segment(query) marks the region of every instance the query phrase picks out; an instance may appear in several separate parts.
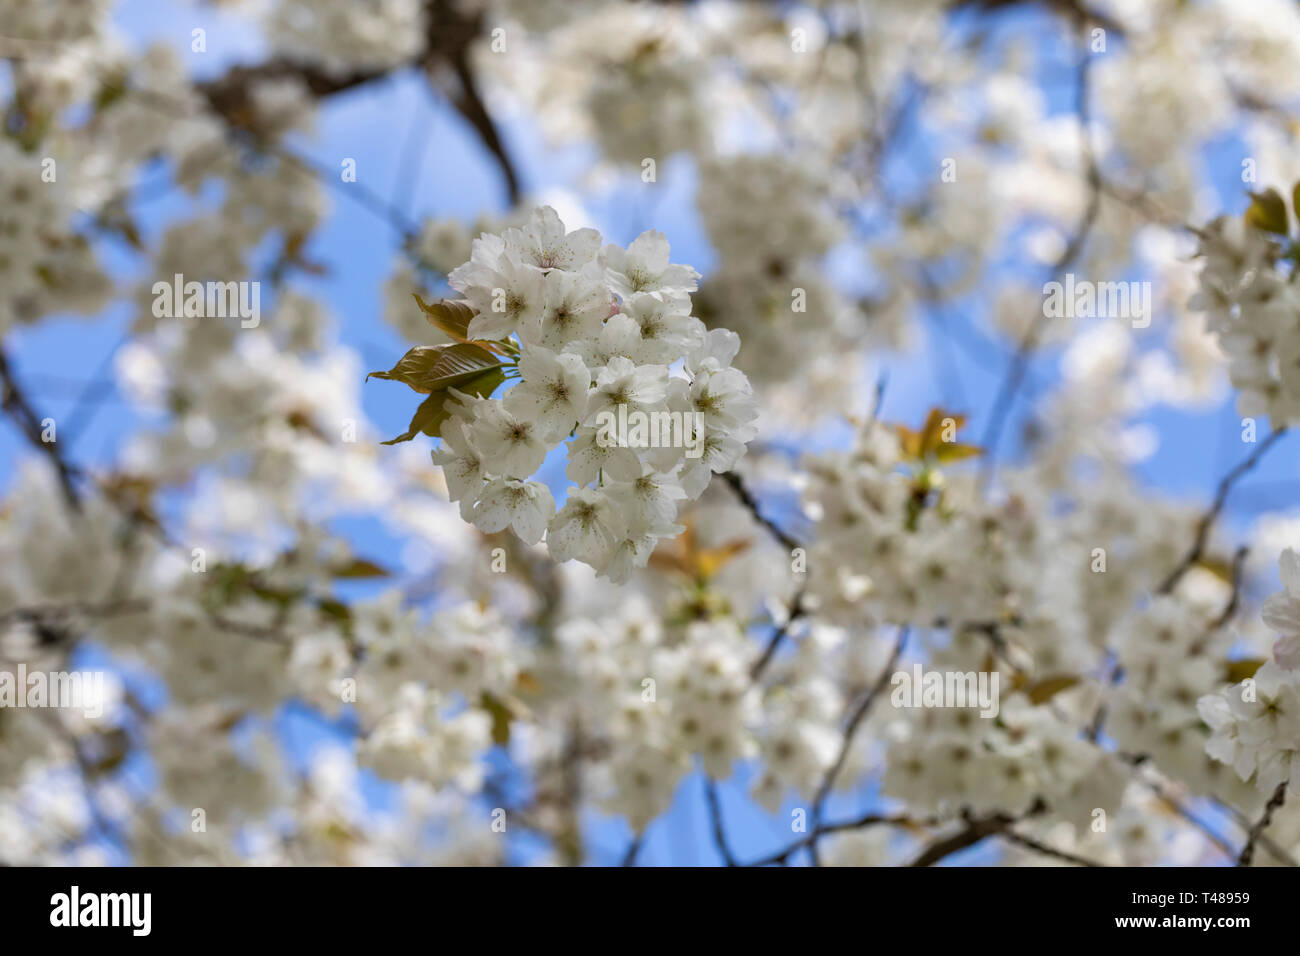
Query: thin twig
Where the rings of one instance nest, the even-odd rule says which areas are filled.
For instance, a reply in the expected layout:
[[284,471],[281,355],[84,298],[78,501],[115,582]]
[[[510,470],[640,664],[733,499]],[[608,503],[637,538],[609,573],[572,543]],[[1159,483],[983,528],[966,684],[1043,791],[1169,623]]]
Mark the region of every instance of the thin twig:
[[632,867],[636,865],[637,858],[643,846],[644,840],[644,833],[637,833],[630,843],[621,862],[621,866],[626,867]]
[[817,854],[817,838],[825,803],[848,757],[857,729],[882,691],[889,683],[910,631],[907,627],[901,627],[891,654],[876,681],[869,690],[864,693],[845,725],[839,751],[835,760],[824,776],[813,801],[811,819],[814,836],[807,847],[815,863],[819,862]]
[[1202,515],[1198,523],[1192,547],[1156,590],[1158,594],[1169,594],[1186,573],[1204,554],[1212,526],[1224,507],[1234,484],[1244,475],[1253,469],[1272,446],[1278,442],[1288,431],[1285,425],[1274,429],[1249,456],[1226,474],[1219,484],[1211,507]]
[[1275,812],[1285,804],[1288,781],[1284,780],[1277,787],[1266,805],[1260,818],[1251,828],[1248,834],[1247,840],[1238,859],[1237,865],[1241,867],[1250,866],[1252,862],[1256,845],[1264,831],[1271,823]]
[[713,836],[715,844],[724,862],[727,867],[734,867],[738,865],[729,845],[725,832],[722,812],[714,780],[706,775],[705,780],[705,794],[710,816]]
[[72,510],[80,511],[80,499],[73,480],[83,474],[80,469],[66,461],[56,441],[44,441],[43,419],[36,412],[17,382],[6,354],[0,349],[0,407],[11,419],[30,444],[45,455],[54,467],[66,501]]
[[765,528],[785,547],[792,552],[802,547],[801,545],[769,519],[764,516],[759,509],[757,501],[736,472],[726,472],[720,476],[733,490],[741,502],[759,523]]
[[879,825],[897,826],[911,829],[936,826],[941,821],[937,818],[919,819],[903,815],[890,815],[869,813],[854,819],[824,824],[814,829],[802,838],[773,854],[743,865],[747,867],[756,867],[768,865],[785,864],[791,856],[806,848],[821,837],[835,833],[863,829]]
[[1102,867],[1106,865],[1054,847],[1010,829],[1006,829],[1000,833],[1001,837],[1012,843],[1041,854],[1085,867]]
[[1232,565],[1232,590],[1229,600],[1220,614],[1212,623],[1212,628],[1216,630],[1225,626],[1236,612],[1240,602],[1243,579],[1243,568],[1245,560],[1249,553],[1249,546],[1241,545],[1235,553]]
[[789,610],[786,620],[775,629],[760,657],[755,662],[750,671],[751,680],[755,682],[759,680],[774,656],[780,645],[789,634],[795,623],[809,612],[805,602],[806,588],[801,588],[796,594]]
[[[1300,867],[1300,863],[1293,855],[1283,848],[1274,840],[1266,834],[1261,833],[1258,840],[1258,844],[1271,854],[1278,862],[1290,867]],[[1222,809],[1228,812],[1243,830],[1249,831],[1252,821],[1237,808],[1217,798],[1210,798]],[[1228,854],[1234,858],[1238,855],[1232,848],[1226,847]]]
[[1046,811],[1047,805],[1039,798],[1022,817],[1017,818],[998,812],[981,817],[974,817],[967,812],[962,815],[966,825],[963,829],[930,845],[912,861],[910,867],[926,867],[934,865],[951,855],[975,845],[990,836],[1001,834],[1017,822],[1034,817]]
[[967,818],[966,826],[961,830],[928,846],[909,866],[914,867],[926,867],[934,865],[951,855],[975,845],[989,836],[1002,833],[1016,821],[1004,814],[994,814],[983,818]]

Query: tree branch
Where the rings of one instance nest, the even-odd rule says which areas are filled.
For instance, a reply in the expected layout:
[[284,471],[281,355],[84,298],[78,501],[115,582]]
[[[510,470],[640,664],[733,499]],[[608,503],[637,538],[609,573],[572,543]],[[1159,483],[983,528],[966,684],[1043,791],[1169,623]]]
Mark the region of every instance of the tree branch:
[[885,815],[869,813],[855,819],[826,824],[816,828],[803,838],[791,844],[781,851],[744,865],[748,867],[755,867],[778,864],[785,864],[791,856],[809,846],[815,841],[826,835],[834,833],[867,828],[878,825],[887,825],[914,828],[936,826],[940,821],[936,818],[918,819],[902,815]]
[[1276,428],[1261,442],[1254,452],[1225,475],[1219,484],[1211,507],[1203,514],[1198,523],[1192,547],[1157,589],[1157,594],[1169,594],[1190,568],[1203,556],[1213,524],[1223,509],[1234,484],[1243,476],[1254,468],[1268,451],[1287,431],[1286,425]]
[[74,478],[82,474],[81,470],[64,459],[56,441],[44,441],[42,419],[35,411],[19,386],[14,376],[6,354],[0,349],[0,407],[9,416],[31,445],[45,454],[54,467],[66,501],[73,511],[80,511],[80,500],[74,484]]
[[1256,845],[1265,830],[1270,824],[1275,811],[1282,807],[1286,799],[1288,781],[1284,780],[1277,787],[1266,805],[1260,818],[1251,828],[1248,834],[1247,841],[1242,850],[1237,863],[1239,867],[1250,866],[1252,862]]
[[727,867],[736,867],[738,864],[730,848],[725,832],[721,808],[714,780],[705,774],[705,793],[711,821],[712,831],[715,844],[724,862]]
[[1020,834],[1008,828],[999,835],[1012,843],[1041,854],[1085,867],[1103,867],[1103,864],[1045,844],[1033,838]]
[[1021,818],[1015,818],[999,812],[980,817],[973,817],[967,812],[962,815],[966,824],[963,829],[930,845],[911,863],[910,867],[925,867],[934,865],[949,856],[975,845],[990,836],[1004,834],[1014,823],[1039,815],[1047,809],[1046,804],[1039,798]]
[[813,836],[808,845],[809,852],[815,864],[819,864],[817,849],[817,835],[820,828],[824,805],[847,759],[857,729],[879,695],[888,684],[906,642],[909,630],[906,626],[899,628],[898,637],[891,654],[874,685],[864,694],[845,725],[841,745],[836,759],[825,775],[814,798],[811,816],[813,827]]
[[459,89],[449,100],[463,118],[471,125],[502,170],[510,205],[517,206],[521,199],[520,177],[480,92],[470,61],[470,46],[482,34],[483,12],[465,13],[455,0],[424,0],[426,29],[423,46],[410,60],[385,69],[333,72],[310,62],[280,56],[259,64],[234,66],[221,76],[195,86],[211,109],[233,126],[245,127],[253,113],[252,94],[258,84],[291,77],[300,81],[314,98],[322,99],[384,79],[404,69],[419,68],[431,79],[442,65],[448,66],[457,79]]
[[993,814],[982,818],[966,817],[966,827],[959,831],[930,845],[909,865],[913,867],[926,867],[934,865],[953,854],[975,845],[989,836],[1002,833],[1016,821],[1003,814]]
[[789,634],[794,624],[809,612],[805,602],[806,587],[800,589],[796,594],[788,613],[787,618],[773,633],[761,655],[752,667],[750,673],[751,680],[755,682],[759,680],[774,656],[779,646]]
[[738,474],[734,472],[726,472],[720,476],[733,490],[741,502],[750,512],[757,522],[769,531],[773,537],[791,552],[802,547],[799,543],[760,512],[757,501]]

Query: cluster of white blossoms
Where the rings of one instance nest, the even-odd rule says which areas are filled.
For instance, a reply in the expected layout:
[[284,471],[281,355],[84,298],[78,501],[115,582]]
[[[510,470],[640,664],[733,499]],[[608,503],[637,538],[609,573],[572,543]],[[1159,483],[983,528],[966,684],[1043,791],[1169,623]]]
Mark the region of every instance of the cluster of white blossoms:
[[377,69],[395,66],[412,57],[419,51],[425,27],[424,5],[418,0],[283,0],[268,9],[265,27],[280,51],[298,58],[321,62],[330,70],[341,74],[350,69]]
[[752,646],[734,620],[697,621],[677,635],[664,629],[646,601],[635,598],[616,614],[604,618],[568,621],[556,631],[560,647],[575,680],[576,710],[590,726],[601,728],[613,750],[609,763],[601,767],[598,789],[604,792],[604,809],[624,815],[638,831],[668,808],[678,783],[690,771],[692,755],[698,755],[706,772],[716,779],[727,779],[736,760],[755,755],[752,734],[759,715],[759,693],[747,674],[747,663]]
[[1273,649],[1274,658],[1263,663],[1251,678],[1214,694],[1203,696],[1198,703],[1198,712],[1212,732],[1205,750],[1215,759],[1231,766],[1243,781],[1253,781],[1258,788],[1266,792],[1291,779],[1300,745],[1300,554],[1288,547],[1281,555],[1279,569],[1285,590],[1270,597],[1263,607],[1262,619],[1280,635]]
[[1261,790],[1266,792],[1291,779],[1297,753],[1300,749],[1300,674],[1292,670],[1284,670],[1272,661],[1266,661],[1250,679],[1223,691],[1200,698],[1199,713],[1213,734],[1205,745],[1210,756],[1231,766],[1242,780],[1252,781]]
[[[639,165],[646,157],[662,159],[677,151],[700,149],[708,141],[709,117],[700,84],[699,30],[686,13],[673,7],[649,7],[633,3],[581,3],[545,4],[535,0],[503,2],[505,48],[481,57],[482,69],[507,81],[557,141],[588,136],[596,141],[605,159],[614,164]],[[566,63],[564,70],[538,69],[551,60]]]
[[844,226],[831,209],[833,177],[811,157],[744,154],[712,158],[703,162],[697,203],[713,244],[726,259],[766,261],[817,258],[826,253],[844,234]]
[[[1300,296],[1293,285],[1294,250],[1286,201],[1273,189],[1257,194],[1245,217],[1221,217],[1207,227],[1201,246],[1205,262],[1191,307],[1206,312],[1208,328],[1217,335],[1228,360],[1228,374],[1239,392],[1238,407],[1244,416],[1267,415],[1275,429],[1300,420]],[[1262,618],[1279,635],[1273,647],[1273,659],[1265,661],[1250,678],[1197,701],[1197,712],[1212,733],[1204,748],[1208,756],[1232,767],[1239,778],[1266,792],[1291,779],[1293,757],[1300,747],[1300,596],[1300,556],[1289,547],[1280,555],[1279,568],[1285,590],[1272,596],[1263,607]],[[1213,674],[1189,674],[1179,701],[1192,696],[1193,676],[1204,677],[1199,686],[1209,685]]]
[[1205,262],[1197,295],[1192,299],[1192,306],[1206,313],[1208,327],[1219,336],[1220,345],[1228,358],[1228,372],[1233,386],[1239,391],[1238,407],[1243,416],[1267,415],[1274,426],[1283,426],[1300,418],[1300,294],[1285,273],[1276,268],[1279,247],[1269,235],[1238,217],[1222,217],[1209,226],[1202,247]]
[[421,313],[411,308],[411,291],[416,288],[426,298],[433,299],[433,288],[456,268],[470,258],[474,236],[486,233],[499,233],[509,228],[523,225],[527,220],[528,210],[518,207],[504,215],[487,213],[479,215],[470,225],[451,217],[424,220],[411,246],[395,257],[391,272],[384,286],[384,318],[397,332],[403,341],[438,344],[447,342],[447,336],[429,324]]
[[[1223,596],[1203,581],[1188,591],[1148,598],[1161,579],[1149,571],[1175,565],[1190,519],[1176,508],[1151,508],[1125,483],[1111,481],[1059,491],[1074,503],[1055,515],[1031,474],[1009,475],[1006,500],[986,502],[975,493],[965,473],[947,470],[945,461],[971,451],[924,428],[922,434],[872,421],[853,450],[809,456],[804,504],[819,530],[809,550],[809,588],[822,619],[912,626],[915,633],[944,635],[929,651],[928,667],[947,672],[1001,672],[1003,707],[996,722],[967,711],[900,711],[890,723],[883,792],[915,806],[941,810],[958,805],[1026,808],[1036,799],[1047,800],[1053,816],[1079,822],[1091,807],[1112,805],[1122,784],[1121,768],[1087,731],[1096,723],[1123,753],[1138,754],[1194,789],[1247,807],[1253,794],[1207,754],[1196,700],[1230,674],[1232,639],[1219,615]],[[1105,555],[1125,566],[1126,574],[1106,573]],[[1103,677],[1114,669],[1121,675],[1117,684]],[[1278,597],[1276,615],[1288,613]]]
[[383,777],[398,780],[414,777],[430,780],[437,786],[453,783],[465,790],[478,789],[483,769],[478,757],[491,743],[491,718],[482,710],[460,710],[453,714],[445,712],[443,696],[435,691],[425,692],[407,683],[397,694],[397,706],[370,731],[359,746],[358,761]]
[[742,359],[755,380],[786,381],[797,375],[796,364],[789,361],[787,344],[796,336],[800,348],[814,354],[834,356],[840,335],[856,330],[860,319],[823,273],[820,262],[844,233],[828,199],[833,179],[810,158],[744,155],[711,158],[701,164],[698,202],[701,218],[722,260],[700,287],[700,313],[707,323],[735,329],[746,344]]
[[1279,666],[1288,670],[1300,669],[1300,555],[1292,548],[1286,548],[1279,558],[1279,569],[1284,590],[1273,595],[1267,600],[1262,609],[1262,619],[1280,635],[1273,648],[1274,658]]
[[[604,862],[623,849],[589,836],[592,811],[617,815],[656,858],[681,835],[674,802],[700,798],[699,774],[717,783],[723,835],[762,819],[774,825],[766,852],[818,839],[789,820],[829,787],[822,863],[906,863],[978,813],[1014,820],[1016,835],[1105,864],[1208,863],[1232,853],[1294,760],[1300,659],[1300,559],[1282,554],[1283,592],[1254,613],[1258,563],[1225,574],[1235,536],[1226,507],[1186,565],[1204,503],[1179,503],[1134,469],[1160,440],[1162,456],[1189,453],[1173,432],[1149,427],[1151,409],[1220,399],[1230,376],[1248,413],[1300,420],[1295,215],[1271,198],[1243,222],[1211,223],[1198,258],[1188,249],[1209,186],[1238,170],[1210,169],[1206,144],[1238,141],[1261,182],[1295,183],[1300,167],[1284,108],[1300,91],[1300,8],[1291,0],[1099,0],[1089,8],[1111,45],[1087,35],[1086,120],[1040,87],[1073,37],[1066,6],[1007,29],[1007,43],[968,45],[945,0],[658,4],[621,0],[223,0],[206,40],[226,49],[234,23],[266,57],[202,70],[187,28],[145,40],[108,0],[0,0],[1,45],[12,77],[0,96],[0,310],[7,412],[28,436],[0,509],[0,669],[62,670],[101,660],[109,678],[103,717],[0,707],[0,864],[336,864]],[[381,450],[361,400],[360,355],[372,315],[326,305],[328,288],[360,290],[337,238],[384,242],[397,225],[383,317],[421,356],[446,356],[416,431],[442,440],[434,459],[414,444]],[[621,250],[511,196],[511,208],[476,209],[485,186],[526,180],[500,123],[517,113],[577,152],[551,186],[558,206],[616,208],[631,221],[687,208],[716,254],[704,276],[672,263],[657,233]],[[999,450],[960,444],[874,420],[851,445],[843,428],[890,369],[885,405],[944,402],[983,419],[993,375],[1032,330],[1041,331]],[[1065,316],[1043,323],[1040,271],[1072,244],[1085,214],[1092,217],[1070,268],[1078,277],[1151,279],[1151,329]],[[154,314],[154,281],[261,281],[261,325]],[[460,196],[418,158],[429,117],[401,108],[425,91],[489,146]],[[913,669],[998,677],[998,711],[894,703],[888,678]],[[684,415],[681,447],[602,444],[598,416],[624,406],[633,414]],[[363,128],[408,141],[412,160],[339,180],[339,132]],[[69,311],[130,328],[102,371],[64,350],[58,324]],[[1300,801],[1292,795],[1265,830],[1261,865],[1300,852]],[[1300,523],[1274,512],[1274,531],[1239,536],[1255,555],[1300,541]],[[392,547],[367,558],[369,531],[328,530],[341,517],[381,526]],[[742,494],[704,484],[745,452]],[[1040,865],[1052,857],[1002,839],[1000,861]],[[851,806],[906,823],[845,830]],[[332,193],[352,194],[367,221],[330,217]],[[745,377],[760,388],[765,444],[744,451],[757,420]],[[327,723],[338,746],[299,741],[300,722]],[[919,378],[905,342],[932,353],[934,385]],[[59,428],[48,443],[23,418],[22,403]],[[1219,839],[1168,810],[1167,797],[1185,804]],[[1222,467],[1251,454],[1225,433]],[[174,825],[203,806],[207,832]]]
[[[805,464],[810,476],[804,505],[818,523],[819,535],[808,556],[822,571],[809,583],[829,609],[844,608],[849,620],[866,605],[877,620],[928,626],[936,621],[999,621],[1010,607],[1005,598],[1027,588],[1033,572],[1032,541],[1037,522],[1015,499],[998,509],[981,503],[967,481],[952,480],[918,459],[906,457],[894,432],[878,421],[867,425],[854,450],[810,456]],[[909,463],[916,471],[912,475],[903,468]]]
[[110,5],[109,0],[52,0],[40,3],[32,3],[27,0],[0,0],[0,22],[5,23],[4,32],[9,39],[42,42],[65,42],[83,39],[101,28],[108,16]]
[[0,139],[0,289],[0,333],[15,324],[30,323],[49,311],[66,310],[90,313],[107,303],[112,284],[101,271],[91,245],[65,225],[71,210],[66,191],[41,181],[43,167],[39,157],[26,155],[8,139]]
[[[660,232],[645,232],[625,248],[602,244],[593,228],[567,232],[553,208],[543,207],[521,228],[476,238],[470,261],[452,271],[449,280],[475,314],[467,326],[467,338],[499,350],[501,373],[519,380],[499,398],[481,397],[452,388],[433,461],[442,467],[451,499],[460,502],[462,515],[488,534],[508,528],[531,545],[544,537],[555,560],[578,559],[615,581],[626,580],[634,568],[644,567],[658,541],[682,531],[676,520],[679,503],[700,497],[713,474],[730,470],[755,434],[756,402],[745,374],[730,365],[739,347],[738,336],[725,330],[708,331],[690,310],[698,275],[692,267],[669,263],[669,244]],[[559,512],[547,485],[532,479],[550,451],[568,441],[566,476],[576,483]]]
[[1212,621],[1206,610],[1177,595],[1159,595],[1145,607],[1129,612],[1116,623],[1114,638],[1118,666],[1122,669],[1123,681],[1106,696],[1106,730],[1124,753],[1148,755],[1164,771],[1177,777],[1199,792],[1215,794],[1219,799],[1241,800],[1243,787],[1206,753],[1204,731],[1198,711],[1198,699],[1223,680],[1233,642],[1232,633]]
[[[884,794],[906,801],[909,806],[940,811],[966,806],[982,812],[1002,808],[1014,814],[1028,812],[1037,800],[1045,801],[1055,815],[1077,823],[1087,819],[1092,807],[1118,805],[1125,777],[1117,758],[1080,736],[1076,728],[1057,718],[1049,707],[1034,706],[1023,692],[1005,698],[998,719],[982,719],[977,710],[967,708],[903,710],[893,730],[883,778]],[[938,655],[931,667],[943,669],[979,666],[951,655]]]

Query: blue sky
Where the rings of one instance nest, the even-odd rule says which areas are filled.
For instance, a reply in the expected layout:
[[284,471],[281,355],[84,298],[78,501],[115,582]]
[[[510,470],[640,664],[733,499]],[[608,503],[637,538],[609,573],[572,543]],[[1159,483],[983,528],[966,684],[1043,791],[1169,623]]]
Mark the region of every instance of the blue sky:
[[[360,182],[405,210],[410,221],[428,215],[458,217],[468,222],[484,210],[504,210],[507,201],[500,172],[471,130],[415,77],[405,76],[333,98],[320,112],[317,137],[301,146],[328,169],[345,157],[355,158]],[[110,377],[107,362],[129,322],[127,309],[118,306],[93,319],[55,318],[10,334],[6,347],[39,412],[59,419],[68,457],[82,464],[107,464],[138,422],[114,390],[102,391],[63,427],[90,384]],[[307,250],[310,258],[330,264],[330,274],[303,286],[328,302],[343,342],[358,350],[367,369],[387,367],[408,347],[381,319],[382,286],[396,255],[396,237],[390,225],[347,196],[345,183],[329,190],[332,213]],[[693,208],[695,177],[690,163],[680,157],[661,164],[658,183],[648,187],[631,171],[604,195],[581,194],[588,212],[609,241],[626,243],[645,228],[662,229],[672,242],[674,261],[690,262],[706,273],[714,258]],[[1239,418],[1229,404],[1194,415],[1161,408],[1145,418],[1161,436],[1159,449],[1139,470],[1143,482],[1176,496],[1205,502],[1222,474],[1251,450],[1240,442]],[[118,5],[115,21],[135,46],[156,39],[174,46],[200,76],[217,73],[234,59],[253,59],[264,53],[258,37],[218,11],[155,0],[128,0]],[[973,435],[981,434],[998,378],[955,348],[945,358],[936,350],[875,359],[889,374],[883,418],[918,423],[929,407],[952,397],[937,393],[935,362],[944,362],[939,379],[958,381]],[[529,194],[545,197],[557,190],[576,191],[593,154],[587,144],[550,148],[526,117],[507,121],[503,134]],[[653,825],[641,862],[717,864],[698,774],[684,782],[672,811]],[[790,841],[788,812],[769,817],[743,796],[749,778],[744,770],[720,790],[731,841],[740,859],[759,857]],[[1266,510],[1290,508],[1296,498],[1299,452],[1288,440],[1239,487],[1229,505],[1230,521],[1243,522]],[[406,390],[373,380],[362,389],[366,413],[386,435],[403,431],[413,406]],[[337,731],[297,706],[289,708],[276,721],[295,761]],[[1240,210],[1246,200],[1237,176],[1242,149],[1230,138],[1206,150],[1226,209]],[[618,862],[630,835],[624,824],[592,818],[589,836],[594,863]],[[173,193],[149,198],[132,210],[149,238],[189,206]],[[363,555],[391,554],[397,544],[371,519],[338,522]],[[16,458],[30,453],[12,427],[0,427],[0,484],[8,485]],[[1013,454],[1016,425],[1035,398],[1026,388],[1004,438],[1003,457]],[[870,809],[865,794],[832,800],[829,818]],[[134,261],[106,244],[102,256],[118,276],[126,276]],[[190,30],[206,28],[208,53],[190,53]],[[1068,108],[1069,89],[1052,83],[1050,99],[1056,109]],[[925,162],[925,145],[913,136],[905,156]],[[1037,382],[1052,383],[1051,357],[1037,365]],[[521,860],[530,858],[534,849],[522,838],[515,845]],[[853,262],[836,260],[845,280],[853,281]],[[382,786],[369,789],[378,805],[387,801]],[[970,322],[967,308],[957,308],[954,321]],[[166,170],[150,170],[141,182],[156,181]],[[1009,22],[1008,28],[1034,27],[1032,20]],[[839,440],[845,432],[831,428],[823,439]],[[408,144],[423,140],[422,150],[410,152]]]

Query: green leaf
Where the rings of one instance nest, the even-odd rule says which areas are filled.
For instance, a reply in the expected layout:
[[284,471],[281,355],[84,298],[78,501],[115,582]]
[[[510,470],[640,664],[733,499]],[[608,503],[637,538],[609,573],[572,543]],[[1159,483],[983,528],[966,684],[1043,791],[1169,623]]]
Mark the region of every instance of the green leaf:
[[417,292],[412,294],[429,323],[458,342],[468,342],[468,325],[475,316],[473,309],[465,303],[443,299],[433,303],[426,303]]
[[[450,415],[444,403],[452,398],[447,388],[441,388],[428,396],[416,410],[407,432],[381,444],[389,445],[411,440],[419,433],[437,437],[443,424]],[[506,378],[500,366],[496,366],[457,386],[460,392],[487,398]]]
[[941,443],[935,450],[934,455],[938,463],[947,464],[967,459],[981,455],[983,451],[980,447],[966,444],[952,442],[950,443]]
[[95,96],[93,107],[96,112],[101,112],[123,99],[128,93],[128,78],[125,72],[116,71],[103,79]]
[[351,562],[333,571],[333,576],[338,578],[355,579],[387,577],[392,573],[387,569],[375,563],[363,558],[354,558]]
[[1027,694],[1032,702],[1036,705],[1044,703],[1048,701],[1057,694],[1077,684],[1079,680],[1078,676],[1068,675],[1048,677],[1037,682],[1027,690]]
[[967,415],[947,412],[939,407],[932,407],[919,433],[902,425],[890,426],[897,436],[905,459],[918,462],[933,457],[941,463],[960,460],[980,454],[982,449],[946,440],[949,429],[953,434],[965,424]]
[[349,625],[352,620],[352,614],[349,606],[334,598],[323,598],[318,601],[317,606],[320,612],[344,625]]
[[1289,230],[1288,217],[1285,201],[1276,190],[1270,188],[1262,193],[1252,193],[1252,202],[1245,214],[1245,222],[1266,232],[1286,236]]
[[491,727],[491,735],[494,743],[503,746],[508,745],[510,741],[510,723],[513,716],[509,707],[504,702],[487,692],[483,692],[480,702],[480,706],[487,711],[492,720]]
[[1265,659],[1255,658],[1245,658],[1226,662],[1226,680],[1231,683],[1236,684],[1253,677],[1259,668],[1265,663]]
[[1208,555],[1204,555],[1195,560],[1195,566],[1205,570],[1224,583],[1231,585],[1234,579],[1233,562]]
[[492,717],[492,739],[495,744],[504,746],[509,745],[511,733],[511,723],[515,720],[528,720],[531,716],[529,709],[520,701],[512,695],[498,697],[484,690],[478,704]]
[[498,368],[503,364],[500,358],[481,346],[471,343],[458,343],[446,346],[418,346],[408,351],[391,370],[372,372],[369,377],[403,382],[417,392],[432,393],[448,387],[461,385],[490,369]]
[[437,435],[442,424],[448,416],[443,403],[451,396],[445,391],[441,390],[428,396],[417,409],[406,432],[390,440],[382,442],[385,446],[411,440],[421,432],[431,435]]

